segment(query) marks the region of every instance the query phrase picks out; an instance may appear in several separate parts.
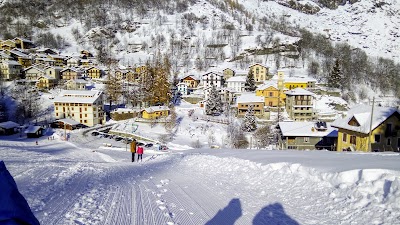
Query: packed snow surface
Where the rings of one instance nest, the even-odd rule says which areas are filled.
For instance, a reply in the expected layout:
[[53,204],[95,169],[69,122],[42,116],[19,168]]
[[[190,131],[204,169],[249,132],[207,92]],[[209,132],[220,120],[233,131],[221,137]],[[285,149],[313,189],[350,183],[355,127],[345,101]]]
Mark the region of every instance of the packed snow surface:
[[26,198],[36,216],[42,224],[241,224],[400,224],[400,170],[398,153],[345,153],[322,151],[300,151],[213,149],[190,149],[178,143],[171,144],[169,153],[146,148],[143,162],[131,162],[131,153],[123,146],[104,147],[98,137],[88,136],[66,142],[56,136],[55,140],[48,140],[46,136],[39,139],[39,145],[35,144],[36,139],[19,138],[19,134],[0,139],[0,156],[14,177],[21,192]]

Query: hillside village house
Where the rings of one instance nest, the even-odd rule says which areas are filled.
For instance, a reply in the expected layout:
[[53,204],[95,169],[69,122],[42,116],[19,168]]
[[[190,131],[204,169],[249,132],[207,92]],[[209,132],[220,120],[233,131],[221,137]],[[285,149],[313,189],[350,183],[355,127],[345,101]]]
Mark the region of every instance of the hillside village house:
[[4,40],[0,42],[0,49],[4,50],[8,50],[9,51],[15,48],[16,48],[16,44],[15,41],[11,40]]
[[199,80],[193,75],[188,75],[190,76],[187,76],[182,79],[181,80],[182,83],[186,83],[189,89],[190,88],[197,88],[198,84],[199,84]]
[[7,55],[6,51],[0,50],[0,61],[3,62],[5,60],[13,60],[13,56],[12,58],[8,53]]
[[245,90],[246,77],[244,76],[235,76],[233,77],[232,77],[227,80],[226,79],[227,88],[235,91],[236,92],[244,92]]
[[103,72],[100,68],[96,67],[91,67],[85,70],[85,76],[90,78],[93,79],[98,79],[102,77],[103,73]]
[[237,96],[240,96],[241,93],[236,92],[236,90],[229,88],[223,88],[220,90],[220,94],[221,96],[222,102],[226,103],[230,105],[232,105],[236,103]]
[[239,96],[238,96],[236,101],[237,105],[237,115],[240,117],[244,116],[248,110],[250,105],[253,105],[254,109],[254,115],[258,117],[264,117],[264,97],[260,96],[257,96],[253,93],[245,93]]
[[12,121],[8,121],[0,123],[0,135],[11,135],[17,133],[19,130],[20,125]]
[[80,59],[76,57],[69,57],[66,59],[66,63],[67,67],[76,67],[80,66]]
[[148,120],[158,119],[164,117],[168,117],[169,113],[169,108],[166,106],[152,106],[147,108],[146,108],[143,110],[141,115],[143,119],[150,119]]
[[287,77],[289,78],[285,78],[284,83],[285,88],[291,90],[296,88],[311,89],[315,88],[316,84],[316,80],[312,78],[293,77]]
[[204,89],[214,86],[218,89],[222,87],[224,84],[223,75],[215,72],[209,72],[203,75],[202,76],[202,80]]
[[222,73],[223,73],[223,76],[225,80],[227,80],[232,77],[234,77],[236,73],[235,72],[233,69],[227,68],[225,69],[224,69]]
[[132,83],[137,82],[139,78],[139,74],[136,73],[130,70],[129,69],[126,73],[126,79],[127,81]]
[[49,48],[39,48],[41,49],[37,49],[36,52],[38,54],[48,55],[47,54],[55,55],[58,53],[54,50]]
[[66,65],[66,56],[60,55],[51,54],[47,56],[49,57],[47,58],[49,58],[55,61],[55,66],[57,66],[62,67]]
[[400,116],[399,111],[395,108],[374,106],[373,113],[372,110],[372,106],[364,105],[357,105],[350,109],[346,117],[335,120],[332,124],[332,126],[338,128],[338,138],[337,151],[352,150],[362,151],[366,152],[371,151],[400,151]]
[[259,84],[259,83],[263,83],[265,81],[269,79],[269,68],[263,65],[257,63],[249,67],[250,71],[252,72],[254,77],[254,81]]
[[21,77],[22,71],[22,67],[20,63],[16,61],[12,60],[5,60],[0,63],[0,70],[1,78],[7,80],[12,80]]
[[54,99],[55,118],[58,119],[68,118],[76,121],[87,126],[93,126],[97,124],[104,124],[103,96],[103,94],[101,91],[93,90],[63,90],[61,94]]
[[188,85],[186,83],[180,82],[182,83],[179,83],[175,86],[177,86],[177,91],[182,95],[187,95],[188,93]]
[[35,58],[34,62],[36,66],[44,68],[44,67],[49,66],[55,66],[55,60],[48,58]]
[[41,76],[45,75],[45,70],[36,66],[32,66],[24,70],[25,79],[33,81],[34,80],[38,80]]
[[48,89],[52,88],[57,84],[57,80],[55,78],[45,75],[43,75],[39,77],[37,82],[36,83],[36,87],[40,89]]
[[129,71],[125,70],[116,70],[115,72],[115,76],[117,80],[121,81],[126,79],[126,73]]
[[37,46],[30,40],[18,37],[17,37],[12,40],[15,42],[15,46],[16,48],[25,49],[35,48]]
[[46,75],[53,78],[57,80],[57,81],[61,79],[61,71],[65,68],[53,66],[48,66],[47,68],[46,66],[44,70]]
[[278,142],[279,146],[279,149],[287,149],[310,150],[323,149],[332,150],[336,150],[335,147],[338,135],[337,129],[324,122],[279,122],[279,126],[280,133]]
[[66,81],[65,84],[67,90],[86,90],[88,83],[89,82],[83,79],[71,79]]
[[79,69],[75,68],[67,68],[60,71],[61,75],[61,77],[63,80],[78,79],[82,77],[83,71]]
[[256,90],[256,96],[263,96],[265,100],[265,106],[273,107],[284,106],[285,104],[286,95],[285,93],[286,89],[285,89],[281,91],[278,89],[278,85],[275,81],[271,81],[263,84],[259,86]]
[[286,111],[290,119],[294,120],[295,121],[307,121],[314,120],[316,116],[315,117],[314,106],[314,98],[315,94],[311,92],[301,88],[294,88],[296,89],[290,90],[285,92],[286,96],[286,100],[285,104],[286,108]]

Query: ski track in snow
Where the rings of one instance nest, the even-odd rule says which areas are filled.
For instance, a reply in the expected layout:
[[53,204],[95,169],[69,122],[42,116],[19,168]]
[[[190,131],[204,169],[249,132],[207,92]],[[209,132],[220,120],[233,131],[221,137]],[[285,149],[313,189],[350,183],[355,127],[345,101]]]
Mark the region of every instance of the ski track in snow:
[[[156,224],[177,225],[224,224],[227,220],[239,225],[256,224],[341,224],[364,223],[379,224],[396,224],[400,219],[395,208],[386,208],[385,203],[385,194],[361,186],[354,188],[343,183],[335,185],[320,176],[330,176],[321,174],[316,171],[307,169],[299,164],[277,163],[266,165],[236,158],[220,158],[215,156],[196,154],[175,154],[146,156],[143,162],[118,162],[105,153],[97,154],[86,145],[82,148],[76,145],[57,141],[41,141],[39,146],[21,142],[1,142],[0,147],[0,157],[5,160],[21,191],[25,196],[41,224]],[[342,180],[358,177],[363,177],[360,171],[345,171]],[[31,160],[21,160],[21,154],[25,157]],[[357,186],[360,181],[348,183]],[[399,178],[391,178],[393,184]],[[373,173],[373,171],[363,171],[363,173]],[[382,216],[375,219],[377,213]]]

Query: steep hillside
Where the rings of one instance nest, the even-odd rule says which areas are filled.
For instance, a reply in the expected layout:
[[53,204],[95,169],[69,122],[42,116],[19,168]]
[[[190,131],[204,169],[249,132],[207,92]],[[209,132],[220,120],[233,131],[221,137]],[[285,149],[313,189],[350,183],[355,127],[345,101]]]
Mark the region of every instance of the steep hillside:
[[[318,80],[324,80],[329,74],[335,58],[341,58],[344,72],[349,77],[346,82],[347,86],[362,77],[365,83],[388,92],[396,91],[400,67],[396,62],[400,62],[400,42],[396,41],[400,35],[400,2],[393,0],[368,0],[350,3],[334,0],[297,1],[291,0],[262,1],[258,0],[181,0],[147,1],[111,0],[107,1],[95,0],[84,1],[60,0],[43,1],[35,0],[28,2],[2,0],[0,11],[0,38],[9,38],[19,36],[30,38],[38,45],[60,49],[62,52],[72,54],[81,49],[92,50],[103,64],[109,58],[116,58],[121,65],[142,64],[160,54],[168,55],[171,61],[173,74],[196,73],[228,67],[245,69],[252,63],[263,63],[273,68],[294,67],[294,73],[314,75]],[[381,68],[390,68],[382,75]],[[383,57],[393,60],[379,59],[375,57]],[[315,34],[313,38],[309,40],[310,34]],[[381,81],[381,77],[388,78]],[[312,33],[305,32],[303,28]]]

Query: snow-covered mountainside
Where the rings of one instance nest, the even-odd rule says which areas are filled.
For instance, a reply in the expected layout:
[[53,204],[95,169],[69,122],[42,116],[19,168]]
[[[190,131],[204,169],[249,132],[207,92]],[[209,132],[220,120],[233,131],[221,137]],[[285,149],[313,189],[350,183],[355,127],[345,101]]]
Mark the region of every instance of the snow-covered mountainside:
[[400,42],[398,41],[400,37],[400,1],[393,0],[383,1],[373,1],[368,0],[342,6],[340,6],[335,10],[323,8],[317,13],[313,15],[308,15],[292,12],[285,14],[290,16],[291,20],[295,22],[301,26],[313,31],[326,34],[332,41],[346,42],[355,47],[363,49],[370,55],[375,56],[379,56],[393,59],[398,62],[400,61]]

